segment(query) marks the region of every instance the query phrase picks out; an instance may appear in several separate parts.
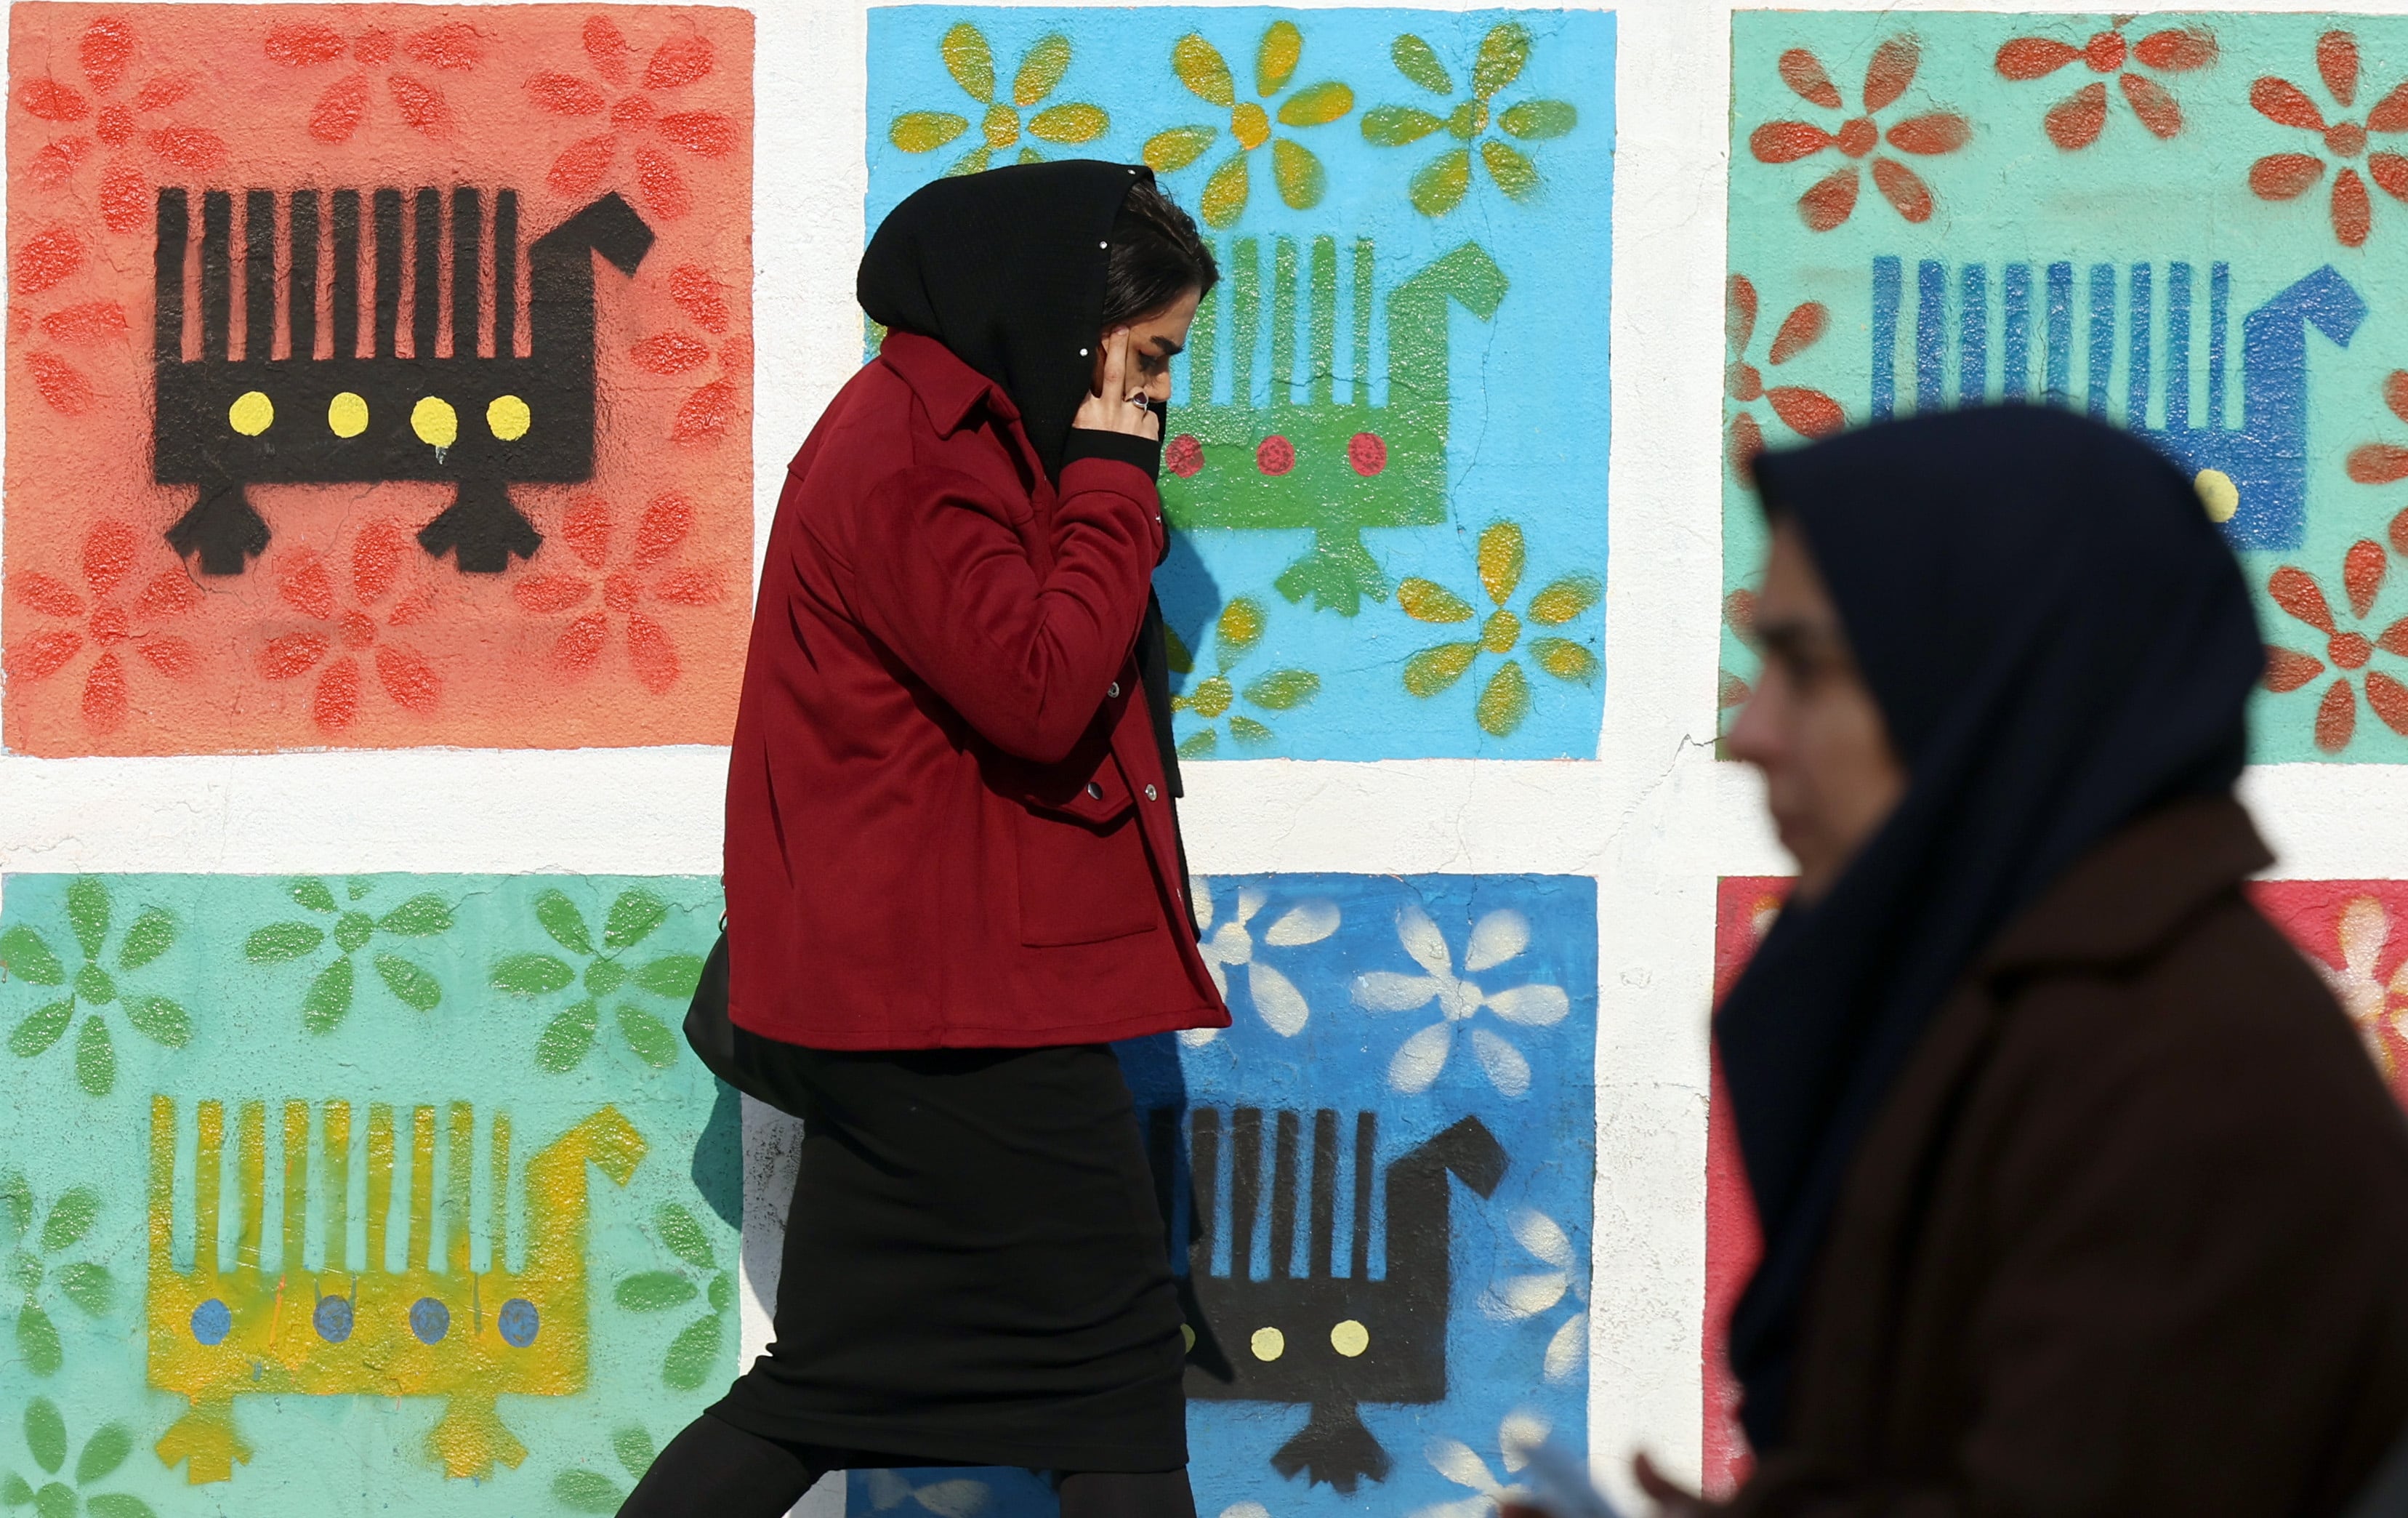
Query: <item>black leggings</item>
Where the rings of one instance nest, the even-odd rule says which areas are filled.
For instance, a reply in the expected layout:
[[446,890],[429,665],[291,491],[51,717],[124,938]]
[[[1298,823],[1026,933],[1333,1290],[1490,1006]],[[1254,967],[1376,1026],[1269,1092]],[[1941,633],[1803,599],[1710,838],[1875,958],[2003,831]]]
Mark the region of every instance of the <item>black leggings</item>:
[[[781,1442],[743,1431],[705,1412],[670,1441],[619,1511],[619,1518],[780,1518],[828,1471],[855,1468],[924,1465],[929,1462]],[[1149,1473],[1079,1472],[1055,1474],[1063,1518],[1197,1518],[1193,1497],[1184,1468]]]

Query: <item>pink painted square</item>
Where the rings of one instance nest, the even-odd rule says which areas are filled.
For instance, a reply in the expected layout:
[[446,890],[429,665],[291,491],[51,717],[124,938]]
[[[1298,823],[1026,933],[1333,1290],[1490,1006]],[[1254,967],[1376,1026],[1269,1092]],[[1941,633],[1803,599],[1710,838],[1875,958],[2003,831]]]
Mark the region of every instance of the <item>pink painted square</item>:
[[[327,747],[576,747],[725,741],[743,659],[750,594],[752,17],[735,8],[660,6],[108,6],[26,3],[10,11],[5,599],[0,601],[7,747],[41,755],[208,752]],[[455,502],[478,507],[467,548],[419,538]]]

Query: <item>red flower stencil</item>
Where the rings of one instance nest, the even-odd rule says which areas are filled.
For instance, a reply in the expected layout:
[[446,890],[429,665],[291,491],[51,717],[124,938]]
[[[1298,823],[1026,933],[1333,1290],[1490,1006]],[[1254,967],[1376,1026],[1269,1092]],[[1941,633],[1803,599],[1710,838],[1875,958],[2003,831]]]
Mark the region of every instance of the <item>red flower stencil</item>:
[[[1760,656],[1761,652],[1756,631],[1756,597],[1753,589],[1740,588],[1732,591],[1724,598],[1723,619],[1744,647]],[[1754,693],[1747,680],[1726,669],[1718,672],[1717,711],[1727,711],[1745,705]]]
[[[572,143],[554,162],[546,181],[556,193],[577,200],[592,194],[610,173],[623,138],[632,146],[638,200],[646,210],[666,221],[683,218],[692,208],[692,196],[672,158],[644,138],[653,137],[686,153],[715,160],[733,151],[743,138],[740,124],[722,113],[705,111],[660,113],[656,93],[677,90],[710,76],[716,64],[710,39],[689,35],[660,43],[647,63],[638,90],[617,96],[574,75],[548,71],[527,79],[527,91],[538,107],[567,117],[608,115],[610,131]],[[629,45],[610,21],[597,16],[588,21],[581,36],[590,62],[609,86],[627,83]]]
[[[112,732],[123,724],[132,705],[127,670],[120,647],[136,653],[154,673],[179,680],[190,678],[200,665],[197,652],[187,639],[155,630],[157,625],[195,607],[203,596],[179,566],[163,569],[147,581],[129,611],[117,594],[135,571],[146,539],[122,521],[104,519],[92,525],[83,541],[79,566],[88,594],[79,594],[65,580],[36,570],[19,571],[7,579],[8,589],[22,603],[43,617],[71,625],[50,627],[7,648],[5,668],[11,680],[40,681],[61,673],[89,647],[100,651],[86,670],[79,711],[86,725],[95,732]],[[161,546],[154,537],[148,540],[154,551]]]
[[330,24],[312,22],[282,22],[270,29],[263,44],[267,56],[280,64],[300,69],[350,58],[359,66],[327,88],[314,105],[308,123],[311,137],[329,144],[348,141],[366,120],[372,98],[375,74],[382,71],[387,91],[404,124],[429,136],[444,136],[453,125],[448,104],[439,87],[406,71],[385,71],[397,50],[419,64],[437,71],[471,70],[480,61],[482,45],[477,28],[465,21],[443,22],[402,37],[390,29],[370,28],[351,38]]
[[[2326,656],[2340,674],[2319,703],[2315,724],[2315,742],[2327,752],[2339,752],[2347,746],[2355,733],[2356,698],[2349,673],[2360,670],[2368,704],[2387,727],[2408,737],[2408,686],[2386,673],[2366,667],[2376,650],[2408,657],[2408,618],[2392,623],[2372,639],[2359,631],[2341,629],[2324,592],[2313,576],[2294,566],[2283,566],[2269,576],[2268,594],[2283,611],[2326,636]],[[2353,619],[2362,622],[2371,611],[2387,572],[2387,560],[2382,544],[2363,538],[2347,549],[2343,565],[2343,586]],[[2324,673],[2326,664],[2310,654],[2269,644],[2264,684],[2272,691],[2284,694],[2302,687]],[[2393,540],[2408,552],[2408,511],[2393,523]]]
[[422,586],[398,596],[389,609],[381,604],[399,585],[403,569],[413,562],[415,546],[409,533],[395,522],[370,523],[353,538],[349,574],[338,579],[320,554],[305,549],[290,556],[278,579],[278,595],[288,607],[331,628],[283,633],[269,638],[257,655],[258,672],[269,680],[293,680],[316,670],[309,714],[316,726],[332,734],[349,728],[357,717],[364,688],[363,663],[372,667],[379,686],[392,704],[422,717],[434,711],[441,695],[441,677],[423,656],[405,645],[380,639],[380,625],[396,629],[423,620],[435,609],[432,593]]
[[656,695],[666,692],[681,676],[680,658],[666,628],[638,608],[646,601],[683,607],[708,606],[721,601],[725,590],[719,569],[678,566],[653,579],[649,576],[678,552],[695,524],[695,508],[685,497],[670,492],[655,497],[646,508],[615,562],[611,551],[615,534],[608,501],[585,494],[571,499],[558,533],[576,557],[600,582],[573,573],[531,575],[517,580],[512,593],[525,610],[551,615],[586,605],[599,592],[601,607],[576,616],[562,631],[552,650],[552,662],[563,673],[576,677],[595,670],[609,648],[613,617],[623,623],[630,665],[646,689]]
[[[711,442],[723,437],[740,414],[739,378],[749,375],[752,351],[750,337],[738,335],[727,337],[716,352],[721,377],[700,385],[681,405],[671,426],[671,440],[680,443]],[[731,322],[724,287],[704,269],[691,265],[677,267],[669,277],[669,294],[684,315],[710,335],[724,334]],[[709,341],[687,331],[670,330],[638,341],[629,351],[635,365],[647,372],[667,378],[695,372],[711,362],[715,353]]]
[[[1741,406],[1729,422],[1728,458],[1742,480],[1751,478],[1753,459],[1766,447],[1761,425],[1746,406],[1761,398],[1783,423],[1799,436],[1815,437],[1836,431],[1846,423],[1841,404],[1821,390],[1793,386],[1765,387],[1761,371],[1746,358],[1758,316],[1758,297],[1754,284],[1745,276],[1733,274],[1727,282],[1727,332],[1730,359],[1726,370],[1727,395]],[[1817,343],[1828,329],[1828,310],[1819,302],[1804,302],[1792,308],[1773,337],[1766,362],[1777,367]]]
[[[65,416],[80,416],[92,411],[98,400],[94,387],[77,365],[56,349],[27,345],[37,327],[48,342],[68,348],[90,349],[127,339],[129,322],[121,305],[109,300],[89,300],[52,310],[36,319],[23,307],[10,308],[10,337],[23,356],[36,391],[48,406]],[[18,294],[41,294],[74,277],[86,266],[87,251],[80,238],[63,224],[44,227],[17,247],[11,266]]]
[[[2408,82],[2396,86],[2372,107],[2362,124],[2346,119],[2329,123],[2309,93],[2283,79],[2270,76],[2256,79],[2249,93],[2252,106],[2275,123],[2319,134],[2325,151],[2343,164],[2330,191],[2329,218],[2337,239],[2346,247],[2363,246],[2371,230],[2372,206],[2363,178],[2347,162],[2365,152],[2368,175],[2390,196],[2408,203],[2408,157],[2388,150],[2367,153],[2368,134],[2408,132]],[[2322,158],[2307,153],[2273,153],[2258,158],[2249,170],[2249,187],[2259,198],[2271,201],[2297,199],[2321,180],[2327,165]],[[2354,34],[2336,30],[2321,35],[2315,49],[2317,69],[2331,98],[2345,110],[2354,105],[2359,79],[2359,54]]]
[[[1749,138],[1753,155],[1766,164],[1788,164],[1834,149],[1850,161],[1809,187],[1798,200],[1801,216],[1813,231],[1828,231],[1845,222],[1855,208],[1862,178],[1856,161],[1870,155],[1870,170],[1877,190],[1908,222],[1927,222],[1935,209],[1933,196],[1922,179],[1902,162],[1874,153],[1883,141],[1901,152],[1929,156],[1953,152],[1970,140],[1971,124],[1963,116],[1940,110],[1909,117],[1882,131],[1875,115],[1897,102],[1912,83],[1919,64],[1919,42],[1906,35],[1882,42],[1868,65],[1862,88],[1863,113],[1842,122],[1835,133],[1807,122],[1778,121],[1757,127]],[[1811,50],[1797,47],[1782,54],[1777,66],[1783,81],[1803,100],[1827,109],[1844,110],[1843,99]]]
[[34,156],[28,177],[40,189],[68,188],[79,166],[96,144],[111,151],[100,180],[99,210],[109,230],[124,236],[150,230],[153,186],[141,166],[144,154],[189,173],[208,174],[225,167],[232,154],[222,136],[207,128],[171,121],[144,123],[183,101],[196,86],[190,74],[163,74],[149,78],[127,101],[116,98],[133,64],[137,43],[134,29],[121,18],[104,15],[90,22],[79,40],[77,55],[93,99],[55,78],[46,77],[17,84],[12,93],[22,109],[36,120],[64,126],[93,119],[92,136],[71,135],[50,142]]
[[[2183,73],[2209,65],[2218,54],[2214,35],[2202,29],[2170,28],[2154,32],[2132,43],[2123,31],[2134,17],[2117,17],[2109,30],[2095,33],[2083,47],[2042,36],[2017,37],[2001,46],[1995,59],[1996,71],[2011,80],[2040,79],[2080,59],[2095,73],[2112,75],[2141,124],[2162,140],[2178,136],[2184,122],[2177,100],[2161,84],[2127,65],[2134,64],[2157,72]],[[2050,108],[2044,119],[2044,131],[2058,147],[2071,150],[2088,147],[2100,136],[2110,105],[2104,80],[2086,84]]]
[[[2408,447],[2380,442],[2367,442],[2353,449],[2347,456],[2346,470],[2351,480],[2363,484],[2386,484],[2408,477]],[[2393,371],[2384,381],[2380,391],[2386,408],[2403,422],[2408,422],[2408,371]]]

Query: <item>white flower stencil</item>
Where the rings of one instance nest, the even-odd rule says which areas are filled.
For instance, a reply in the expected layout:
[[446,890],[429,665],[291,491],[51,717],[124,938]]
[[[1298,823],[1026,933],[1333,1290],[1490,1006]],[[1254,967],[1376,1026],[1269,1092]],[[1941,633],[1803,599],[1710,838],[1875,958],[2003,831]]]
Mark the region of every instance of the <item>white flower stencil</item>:
[[1541,1271],[1512,1276],[1494,1283],[1483,1298],[1483,1308],[1491,1317],[1505,1321],[1526,1320],[1555,1310],[1569,1295],[1576,1310],[1555,1328],[1542,1355],[1542,1373],[1548,1382],[1561,1384],[1570,1381],[1584,1361],[1587,1346],[1586,1278],[1579,1264],[1570,1239],[1559,1224],[1543,1212],[1525,1207],[1512,1217],[1510,1227],[1520,1247],[1548,1268]]
[[896,1470],[879,1468],[865,1471],[865,1479],[874,1510],[881,1514],[915,1506],[940,1518],[973,1518],[987,1507],[994,1493],[985,1482],[964,1478],[939,1480],[915,1487]]
[[[1440,1020],[1407,1038],[1391,1061],[1388,1081],[1398,1093],[1416,1094],[1426,1090],[1439,1079],[1454,1049],[1456,1024],[1469,1023],[1484,1008],[1507,1024],[1543,1027],[1560,1021],[1570,1012],[1570,997],[1560,986],[1527,984],[1492,992],[1455,973],[1452,952],[1440,930],[1418,903],[1407,903],[1398,913],[1398,938],[1405,952],[1425,973],[1416,975],[1374,970],[1356,977],[1352,993],[1355,1004],[1374,1013],[1411,1010],[1437,1002]],[[1485,914],[1473,925],[1462,962],[1467,976],[1495,968],[1520,955],[1530,945],[1530,924],[1519,910],[1500,909]],[[1498,1032],[1474,1025],[1468,1034],[1476,1059],[1497,1091],[1512,1099],[1526,1095],[1531,1081],[1530,1067],[1522,1053]]]
[[[1523,1488],[1501,1482],[1480,1454],[1460,1440],[1442,1437],[1432,1439],[1425,1448],[1426,1458],[1441,1476],[1474,1494],[1465,1498],[1434,1504],[1416,1511],[1410,1518],[1488,1518],[1504,1500],[1527,1497]],[[1500,1467],[1509,1478],[1526,1467],[1528,1450],[1545,1441],[1552,1428],[1544,1419],[1526,1409],[1509,1412],[1499,1424],[1498,1441]]]
[[2373,896],[2357,896],[2345,904],[2337,922],[2337,937],[2344,962],[2339,970],[2315,956],[2309,958],[2358,1027],[2375,1062],[2387,1079],[2395,1073],[2394,1057],[2383,1035],[2386,1028],[2395,1034],[2408,1034],[2408,962],[2403,962],[2386,983],[2375,971],[2388,941],[2390,925],[2385,906]]
[[[1283,1037],[1294,1037],[1306,1026],[1312,1011],[1306,997],[1284,973],[1257,957],[1258,949],[1250,924],[1268,902],[1268,893],[1254,885],[1240,887],[1233,916],[1217,926],[1210,881],[1193,876],[1189,884],[1202,938],[1198,948],[1223,997],[1231,1000],[1231,972],[1244,968],[1246,998],[1267,1025]],[[1263,934],[1262,947],[1279,949],[1302,947],[1326,940],[1340,928],[1340,910],[1333,901],[1315,897],[1297,903],[1271,923]],[[1219,1029],[1189,1029],[1180,1036],[1192,1046],[1211,1041]]]

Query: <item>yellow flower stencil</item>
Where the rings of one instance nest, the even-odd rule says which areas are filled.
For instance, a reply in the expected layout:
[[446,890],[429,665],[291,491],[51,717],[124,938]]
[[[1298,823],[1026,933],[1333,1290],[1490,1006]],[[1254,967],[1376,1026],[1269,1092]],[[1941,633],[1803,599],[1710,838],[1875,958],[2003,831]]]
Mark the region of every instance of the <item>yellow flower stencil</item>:
[[[1427,699],[1450,688],[1470,669],[1481,653],[1512,654],[1522,645],[1523,616],[1542,626],[1561,626],[1579,617],[1600,599],[1601,587],[1593,577],[1577,575],[1559,578],[1531,596],[1520,616],[1507,607],[1521,583],[1526,563],[1526,542],[1519,525],[1509,522],[1492,524],[1480,536],[1476,565],[1483,589],[1495,609],[1483,622],[1477,640],[1440,643],[1412,655],[1403,666],[1403,684],[1412,695]],[[1483,730],[1495,737],[1508,737],[1526,718],[1531,703],[1530,685],[1518,659],[1509,658],[1493,673],[1475,702],[1474,715]],[[1398,606],[1414,620],[1440,624],[1469,623],[1478,615],[1471,604],[1427,579],[1409,578],[1398,586]],[[1541,670],[1558,680],[1584,683],[1595,679],[1600,667],[1597,656],[1584,644],[1561,637],[1541,637],[1529,641],[1529,655]]]
[[[1096,105],[1073,102],[1049,107],[1024,122],[1022,112],[1043,103],[1059,86],[1072,60],[1070,39],[1057,32],[1039,38],[1026,52],[1014,78],[1009,103],[996,100],[996,79],[992,48],[978,27],[965,21],[948,30],[939,46],[947,71],[972,100],[987,107],[978,124],[982,139],[945,170],[947,176],[978,173],[989,167],[994,154],[1018,147],[1017,163],[1041,162],[1042,154],[1022,141],[1024,135],[1054,145],[1084,144],[1101,138],[1109,130],[1109,115]],[[971,128],[969,119],[949,111],[924,110],[902,113],[890,123],[889,141],[905,152],[929,152],[952,143]]]
[[[1232,74],[1221,52],[1199,34],[1190,33],[1173,45],[1172,66],[1182,84],[1200,99],[1229,110],[1229,131],[1237,149],[1211,173],[1201,195],[1201,208],[1207,225],[1225,229],[1240,219],[1250,197],[1250,161],[1253,150],[1269,144],[1274,181],[1283,201],[1295,210],[1317,206],[1326,191],[1326,174],[1319,159],[1306,147],[1274,132],[1272,110],[1254,100],[1238,101]],[[1301,31],[1291,21],[1280,19],[1267,27],[1257,50],[1254,83],[1259,101],[1275,102],[1277,125],[1294,129],[1328,124],[1352,111],[1354,94],[1348,86],[1334,79],[1302,87],[1282,97],[1299,65],[1303,45]],[[1175,172],[1196,163],[1218,136],[1218,127],[1202,124],[1169,128],[1148,140],[1140,156],[1158,173]]]
[[[1262,605],[1250,596],[1231,599],[1214,622],[1216,673],[1172,698],[1173,710],[1194,713],[1208,724],[1181,740],[1177,751],[1182,758],[1209,757],[1220,743],[1216,723],[1226,715],[1230,737],[1242,746],[1258,747],[1273,741],[1274,734],[1265,723],[1230,709],[1240,701],[1267,712],[1286,711],[1309,703],[1319,692],[1320,677],[1304,669],[1275,669],[1240,690],[1230,678],[1230,670],[1253,651],[1263,636],[1267,620]],[[1170,667],[1183,674],[1193,668],[1193,659],[1175,641],[1170,652]]]

